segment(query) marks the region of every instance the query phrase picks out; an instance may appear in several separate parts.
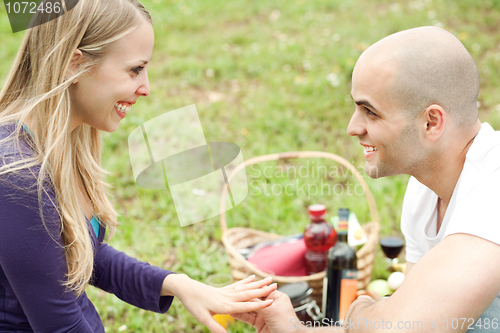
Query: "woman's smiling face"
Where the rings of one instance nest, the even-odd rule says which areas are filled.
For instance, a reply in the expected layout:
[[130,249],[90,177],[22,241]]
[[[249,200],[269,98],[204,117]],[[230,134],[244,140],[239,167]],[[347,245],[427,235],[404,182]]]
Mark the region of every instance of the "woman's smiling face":
[[146,65],[150,61],[154,43],[154,34],[151,24],[144,22],[133,31],[115,43],[109,55],[103,63],[84,75],[79,77],[76,83],[71,85],[69,89],[71,101],[71,115],[72,129],[83,123],[103,131],[112,132],[117,130],[120,120],[124,118],[127,113],[140,96],[149,96],[149,84]]

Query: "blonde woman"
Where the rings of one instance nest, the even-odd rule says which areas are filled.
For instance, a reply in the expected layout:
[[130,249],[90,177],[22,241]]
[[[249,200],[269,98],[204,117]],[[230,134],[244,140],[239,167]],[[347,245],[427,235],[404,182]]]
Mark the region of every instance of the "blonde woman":
[[197,282],[184,275],[176,274],[136,260],[103,243],[105,233],[112,235],[117,226],[117,214],[108,198],[101,165],[101,131],[114,132],[138,98],[150,95],[146,64],[150,61],[154,40],[151,18],[142,5],[135,0],[79,0],[78,4],[66,14],[27,31],[8,77],[0,93],[0,332],[105,332],[100,318],[84,291],[88,283],[109,292],[132,305],[156,312],[167,312],[174,296],[179,298],[189,312],[214,332],[226,331],[211,318],[214,313],[232,313],[253,311],[270,305],[272,301],[251,302],[255,298],[265,297],[277,288],[267,280],[255,282],[250,278],[233,285],[218,289]]

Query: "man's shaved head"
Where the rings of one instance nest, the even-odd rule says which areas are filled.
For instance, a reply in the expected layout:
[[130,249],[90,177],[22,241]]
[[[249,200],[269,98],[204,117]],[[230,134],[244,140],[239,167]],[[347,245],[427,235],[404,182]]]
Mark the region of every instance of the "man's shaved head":
[[410,118],[414,118],[432,104],[438,104],[451,116],[458,127],[474,125],[478,118],[477,101],[479,90],[479,76],[477,68],[472,58],[466,49],[457,38],[445,30],[435,27],[420,27],[399,32],[389,36],[374,44],[363,53],[358,62],[368,62],[370,67],[388,67],[392,69],[394,74],[387,88],[387,97],[393,100]]

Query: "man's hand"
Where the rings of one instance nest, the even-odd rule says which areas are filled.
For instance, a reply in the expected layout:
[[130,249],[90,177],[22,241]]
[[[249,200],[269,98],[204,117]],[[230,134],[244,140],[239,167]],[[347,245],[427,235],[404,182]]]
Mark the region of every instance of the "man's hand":
[[[369,296],[364,295],[358,297],[351,305],[349,308],[345,319],[348,321],[353,321],[357,323],[357,318],[365,318],[367,314],[365,310],[375,303],[375,300]],[[346,332],[352,332],[349,325],[345,325]]]
[[162,291],[162,295],[172,295],[178,298],[192,315],[209,329],[213,333],[226,333],[226,330],[211,317],[216,314],[229,314],[243,312],[250,312],[262,309],[272,304],[273,300],[259,301],[254,301],[254,299],[265,298],[277,288],[276,284],[268,286],[268,284],[273,281],[269,278],[256,282],[252,282],[255,276],[252,276],[228,286],[220,288],[216,288],[191,279],[187,275],[181,274],[169,274],[164,281]]
[[283,333],[294,332],[294,327],[299,328],[299,322],[289,298],[286,294],[278,291],[275,291],[268,296],[268,299],[274,300],[273,304],[254,313],[247,313],[231,314],[234,318],[249,324],[255,328],[257,333]]

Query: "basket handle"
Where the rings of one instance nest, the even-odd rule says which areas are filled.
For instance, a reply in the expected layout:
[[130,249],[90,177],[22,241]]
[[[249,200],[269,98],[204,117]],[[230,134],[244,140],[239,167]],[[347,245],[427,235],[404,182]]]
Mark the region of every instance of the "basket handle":
[[[335,161],[348,168],[362,186],[368,202],[372,222],[373,221],[379,222],[379,216],[375,200],[367,184],[356,168],[347,160],[339,156],[332,153],[312,151],[304,151],[302,152],[287,152],[258,156],[245,161],[237,166],[228,176],[228,182],[229,184],[236,174],[244,168],[251,165],[262,162],[276,160],[285,159],[308,158],[323,158]],[[227,230],[227,226],[225,210],[225,200],[227,193],[227,188],[224,186],[220,204],[220,222],[222,233],[223,233]]]

